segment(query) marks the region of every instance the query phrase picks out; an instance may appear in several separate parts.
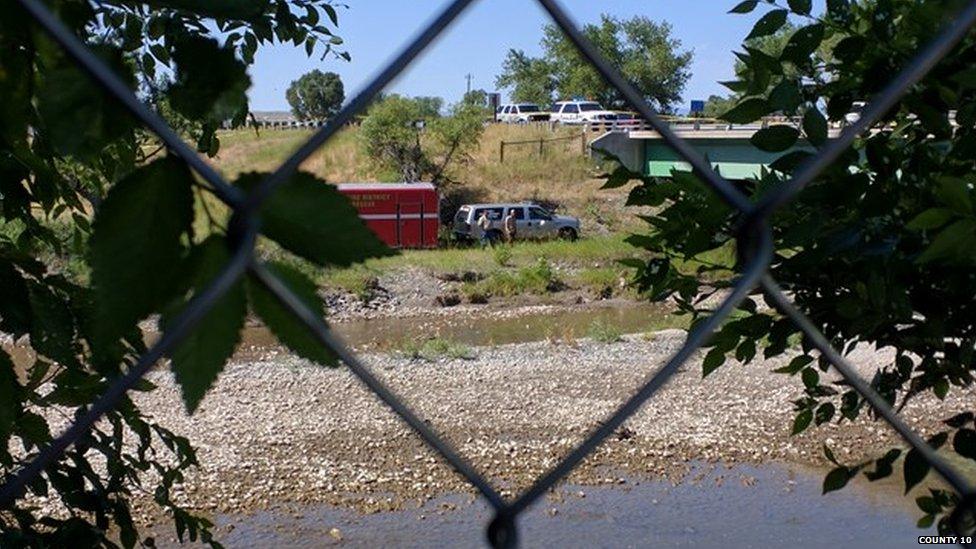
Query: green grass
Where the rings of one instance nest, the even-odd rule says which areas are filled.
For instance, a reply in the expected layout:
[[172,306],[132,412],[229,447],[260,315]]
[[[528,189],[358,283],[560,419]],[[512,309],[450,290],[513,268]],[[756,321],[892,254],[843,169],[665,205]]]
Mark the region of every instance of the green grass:
[[525,294],[545,294],[561,286],[562,282],[557,277],[548,261],[540,257],[535,264],[523,267],[516,270],[496,270],[491,272],[483,279],[477,282],[465,284],[462,288],[462,293],[469,297],[474,294],[497,297],[508,297]]
[[397,354],[413,360],[435,361],[440,358],[444,358],[470,360],[475,358],[475,353],[471,348],[465,345],[445,338],[437,337],[421,341],[415,340],[406,340],[402,342],[397,350]]
[[590,324],[587,332],[587,336],[592,339],[599,342],[608,344],[618,342],[622,340],[621,333],[617,327],[607,322],[600,320],[596,320]]
[[[584,266],[596,263],[605,264],[633,254],[636,250],[623,241],[625,235],[612,235],[580,239],[575,242],[559,240],[518,242],[510,246],[504,244],[506,265],[517,267],[535,264],[540,257],[549,261]],[[499,266],[496,254],[497,248],[446,248],[435,250],[406,250],[394,256],[365,261],[363,265],[377,272],[385,272],[412,266],[422,268],[434,273],[445,273],[470,271],[484,273],[490,272]],[[337,271],[327,273],[324,281],[329,282]]]
[[630,269],[620,265],[612,265],[614,266],[582,268],[566,280],[572,286],[590,289],[596,293],[610,292],[613,296],[623,293],[629,295],[634,293],[629,284],[621,287],[620,280],[624,280],[625,284],[629,283],[632,276]]

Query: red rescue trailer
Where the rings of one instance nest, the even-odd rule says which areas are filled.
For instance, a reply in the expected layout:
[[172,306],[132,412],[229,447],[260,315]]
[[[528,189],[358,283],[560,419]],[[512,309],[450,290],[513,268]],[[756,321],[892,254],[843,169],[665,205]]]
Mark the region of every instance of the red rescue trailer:
[[348,197],[370,229],[387,245],[397,248],[436,248],[438,243],[439,222],[439,197],[436,187],[429,183],[351,183],[338,185],[339,191]]

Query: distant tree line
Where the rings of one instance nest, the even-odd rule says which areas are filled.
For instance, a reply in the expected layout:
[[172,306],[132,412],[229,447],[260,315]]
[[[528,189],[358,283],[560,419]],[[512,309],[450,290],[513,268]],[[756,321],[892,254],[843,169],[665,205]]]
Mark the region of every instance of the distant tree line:
[[[672,28],[667,22],[657,23],[643,16],[621,19],[604,14],[599,24],[586,24],[582,30],[602,54],[644,93],[647,100],[659,111],[671,112],[679,101],[689,78],[693,53],[683,49],[680,41],[672,36]],[[550,104],[554,99],[580,97],[596,100],[608,107],[621,107],[624,102],[618,91],[606,82],[589,63],[581,57],[576,48],[556,25],[549,24],[543,27],[544,36],[541,43],[543,51],[542,57],[531,57],[521,50],[510,49],[504,61],[502,73],[496,78],[496,86],[508,90],[513,101]]]

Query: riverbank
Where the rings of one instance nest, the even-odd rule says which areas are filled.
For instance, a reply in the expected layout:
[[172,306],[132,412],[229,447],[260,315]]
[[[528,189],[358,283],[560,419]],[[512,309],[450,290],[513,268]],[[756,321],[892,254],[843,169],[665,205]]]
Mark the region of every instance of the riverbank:
[[[186,417],[170,372],[154,371],[149,377],[160,389],[135,396],[140,407],[161,423],[195,442],[202,467],[191,474],[177,497],[190,506],[212,514],[250,512],[281,504],[333,504],[367,513],[403,509],[448,493],[469,493],[471,488],[435,455],[345,369],[325,370],[280,352],[229,365],[194,417]],[[672,330],[611,343],[582,340],[566,343],[555,341],[474,348],[472,359],[415,360],[387,353],[365,355],[365,362],[498,487],[507,498],[518,493],[563,456],[669,358],[683,342],[683,332]],[[799,380],[770,372],[781,360],[723,367],[702,381],[700,352],[631,420],[569,477],[578,485],[616,485],[624,478],[681,478],[689,461],[762,464],[772,462],[824,465],[822,445],[827,442],[840,459],[848,462],[883,451],[898,441],[885,424],[863,418],[843,425],[827,424],[792,438],[792,401],[803,392]],[[972,400],[972,393],[953,392],[944,403],[924,397],[910,402],[902,414],[923,434],[939,429],[939,420]],[[869,370],[889,359],[883,354],[859,349],[850,358]]]

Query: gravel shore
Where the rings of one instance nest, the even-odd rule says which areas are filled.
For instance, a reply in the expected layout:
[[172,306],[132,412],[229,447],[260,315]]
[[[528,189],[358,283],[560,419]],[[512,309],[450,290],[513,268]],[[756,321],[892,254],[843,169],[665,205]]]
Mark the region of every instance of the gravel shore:
[[[346,369],[323,369],[276,350],[260,358],[229,365],[194,417],[186,416],[171,374],[163,369],[149,374],[159,390],[136,396],[137,403],[160,423],[190,438],[197,447],[202,468],[192,473],[178,497],[191,507],[211,512],[244,512],[282,503],[332,503],[368,512],[396,509],[451,492],[471,491],[470,487],[430,450]],[[666,330],[649,337],[632,336],[612,345],[585,340],[568,343],[541,342],[476,348],[473,360],[416,361],[387,354],[364,355],[366,364],[508,496],[512,496],[553,465],[656,371],[682,345],[684,332]],[[771,461],[822,465],[822,445],[828,442],[842,461],[870,455],[899,442],[885,423],[866,420],[821,426],[791,438],[792,400],[803,392],[799,379],[769,372],[782,361],[757,362],[748,366],[730,364],[701,380],[701,352],[623,428],[571,475],[576,484],[614,484],[622,481],[621,476],[662,478],[682,475],[689,460],[760,463]],[[925,433],[939,428],[939,421],[972,400],[973,394],[956,391],[944,402],[920,397],[903,410],[910,424]],[[868,371],[891,358],[870,350],[856,350],[850,359]]]

